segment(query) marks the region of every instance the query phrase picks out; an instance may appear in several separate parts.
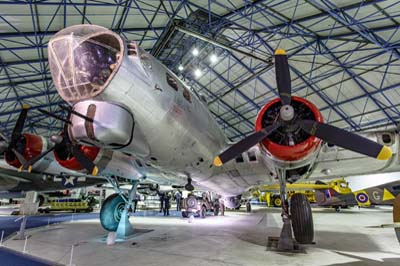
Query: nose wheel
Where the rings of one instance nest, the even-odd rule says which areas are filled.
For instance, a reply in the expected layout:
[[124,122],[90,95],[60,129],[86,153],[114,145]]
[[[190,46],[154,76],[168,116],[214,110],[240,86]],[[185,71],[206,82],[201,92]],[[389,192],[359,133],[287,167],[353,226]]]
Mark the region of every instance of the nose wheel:
[[132,234],[133,234],[134,230],[132,226],[129,221],[129,209],[132,207],[133,201],[136,197],[137,189],[138,183],[139,185],[139,180],[132,180],[132,186],[127,196],[122,192],[116,179],[109,177],[108,180],[114,189],[117,193],[113,194],[106,199],[102,205],[100,212],[100,220],[102,227],[108,231],[117,233],[117,237],[123,239]]
[[[290,209],[288,204],[289,200],[286,191],[286,171],[283,169],[277,169],[280,187],[280,199],[281,201],[283,226],[280,235],[278,239],[271,237],[268,240],[268,247],[275,246],[278,251],[292,252],[296,252],[300,250],[299,244],[313,244],[314,232],[312,215],[310,203],[305,195],[298,193],[294,194],[291,198]],[[275,244],[271,243],[275,240]]]

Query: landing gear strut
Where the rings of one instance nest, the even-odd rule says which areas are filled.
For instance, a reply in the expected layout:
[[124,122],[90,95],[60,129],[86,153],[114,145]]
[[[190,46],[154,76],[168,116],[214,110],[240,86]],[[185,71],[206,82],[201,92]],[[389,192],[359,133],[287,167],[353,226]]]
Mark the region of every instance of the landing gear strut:
[[125,238],[130,235],[133,234],[134,230],[129,220],[128,210],[132,207],[133,201],[136,197],[137,187],[139,183],[139,180],[132,180],[132,186],[127,196],[122,192],[119,186],[118,182],[115,178],[109,177],[107,179],[117,193],[113,194],[106,199],[103,204],[101,208],[100,215],[100,220],[102,227],[108,231],[113,231],[117,233],[117,238]]
[[[277,249],[281,251],[295,251],[300,249],[298,243],[305,244],[311,244],[314,236],[312,214],[310,205],[306,196],[302,194],[294,194],[291,199],[290,213],[289,210],[288,197],[286,191],[286,171],[283,169],[277,169],[280,188],[280,197],[281,201],[283,226],[281,232],[278,242]],[[293,228],[295,239],[293,239],[292,226]]]

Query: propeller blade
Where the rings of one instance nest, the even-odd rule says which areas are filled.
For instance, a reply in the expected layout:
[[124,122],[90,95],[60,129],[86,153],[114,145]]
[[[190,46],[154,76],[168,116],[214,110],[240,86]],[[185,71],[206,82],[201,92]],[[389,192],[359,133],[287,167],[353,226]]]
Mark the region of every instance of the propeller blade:
[[276,123],[262,129],[262,130],[256,132],[249,136],[234,144],[214,159],[214,165],[216,166],[220,166],[225,163],[233,159],[240,154],[249,149],[266,138],[266,137],[277,129],[281,124],[280,123]]
[[93,124],[94,120],[93,119],[82,114],[76,111],[69,107],[67,107],[63,105],[59,105],[60,108],[79,117],[85,120],[85,121],[92,122]]
[[57,120],[63,121],[64,122],[68,124],[70,124],[72,123],[68,120],[54,114],[42,109],[38,109],[39,112],[40,110],[40,112],[56,119]]
[[31,159],[25,163],[21,166],[20,170],[28,170],[28,172],[31,172],[33,165],[44,157],[55,149],[55,146],[52,147],[43,153]]
[[281,49],[279,49],[275,51],[275,69],[277,85],[278,90],[282,105],[290,105],[291,101],[291,81],[289,67],[287,57],[285,50]]
[[78,146],[72,145],[72,152],[73,154],[81,165],[81,166],[87,170],[94,176],[96,176],[98,173],[98,169],[96,165],[87,157],[82,152]]
[[298,123],[302,129],[311,135],[315,136],[327,142],[347,149],[353,151],[381,160],[387,160],[391,158],[392,154],[390,147],[383,145],[377,143],[366,138],[360,136],[327,124],[325,124],[310,120],[303,120]]
[[11,138],[10,147],[14,148],[16,143],[21,135],[27,116],[29,107],[28,105],[23,105],[23,109],[21,111],[15,126],[13,130]]
[[14,148],[11,148],[11,151],[14,153],[18,160],[21,164],[25,164],[27,162],[23,155]]

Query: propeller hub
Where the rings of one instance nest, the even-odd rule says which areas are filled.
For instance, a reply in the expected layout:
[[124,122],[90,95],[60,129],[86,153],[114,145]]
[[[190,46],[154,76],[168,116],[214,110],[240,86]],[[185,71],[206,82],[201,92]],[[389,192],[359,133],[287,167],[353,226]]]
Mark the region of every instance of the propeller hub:
[[63,137],[59,135],[52,135],[51,137],[50,135],[50,139],[53,143],[57,144],[59,144],[63,141]]
[[283,105],[280,110],[280,118],[284,121],[291,121],[294,117],[294,110],[292,106],[290,105]]

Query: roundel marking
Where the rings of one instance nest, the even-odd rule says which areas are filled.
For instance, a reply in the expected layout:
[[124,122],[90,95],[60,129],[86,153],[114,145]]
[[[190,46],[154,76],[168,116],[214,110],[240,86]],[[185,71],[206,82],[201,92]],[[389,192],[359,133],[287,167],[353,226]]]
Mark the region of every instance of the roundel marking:
[[359,192],[356,196],[357,201],[361,203],[365,203],[368,202],[369,198],[367,197],[369,196],[364,193],[362,191],[360,194]]

